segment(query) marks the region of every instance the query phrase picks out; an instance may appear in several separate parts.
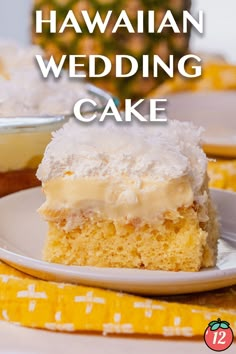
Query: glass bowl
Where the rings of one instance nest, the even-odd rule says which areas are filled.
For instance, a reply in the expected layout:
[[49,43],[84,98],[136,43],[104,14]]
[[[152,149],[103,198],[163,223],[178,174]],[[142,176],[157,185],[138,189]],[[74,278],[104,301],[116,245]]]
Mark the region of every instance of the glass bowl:
[[[21,190],[37,186],[41,184],[35,176],[36,171],[44,153],[45,148],[50,141],[52,132],[60,128],[70,119],[74,119],[72,113],[63,115],[47,116],[30,116],[0,117],[0,197]],[[101,112],[104,108],[109,99],[113,99],[117,106],[119,104],[118,100],[114,98],[108,93],[90,84],[85,84],[87,97],[94,99],[97,103],[96,109],[91,109],[91,105],[89,106],[84,105],[83,110],[83,114]]]

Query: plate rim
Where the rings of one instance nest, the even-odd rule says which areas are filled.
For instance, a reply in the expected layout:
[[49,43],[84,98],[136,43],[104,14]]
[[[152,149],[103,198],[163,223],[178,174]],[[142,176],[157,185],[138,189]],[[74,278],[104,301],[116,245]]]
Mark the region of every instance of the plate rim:
[[[220,142],[217,139],[209,141],[207,137],[203,136],[202,141],[202,145],[205,152],[211,155],[215,155],[216,156],[233,158],[236,157],[236,142],[235,144],[231,142],[229,143],[224,142]],[[200,98],[204,97],[206,99],[210,96],[215,96],[219,97],[223,94],[224,95],[231,95],[236,97],[236,89],[232,89],[234,90],[211,90],[206,92],[200,91],[194,92],[188,91],[172,92],[168,92],[167,97],[167,99],[171,99],[173,97],[185,97],[185,95],[187,100],[189,96],[193,96],[193,92],[195,97],[200,97]],[[236,136],[236,129],[234,135]]]

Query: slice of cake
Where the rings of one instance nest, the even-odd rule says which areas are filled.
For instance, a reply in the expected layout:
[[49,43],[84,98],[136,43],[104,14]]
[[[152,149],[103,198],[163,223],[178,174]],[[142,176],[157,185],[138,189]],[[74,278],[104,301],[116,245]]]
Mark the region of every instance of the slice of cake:
[[45,261],[72,265],[106,267],[120,267],[178,271],[197,271],[204,267],[214,266],[216,262],[218,233],[218,226],[215,212],[208,190],[207,159],[199,144],[202,131],[189,123],[170,121],[164,125],[143,126],[91,125],[83,126],[75,121],[71,121],[53,135],[53,139],[47,148],[42,162],[38,170],[37,176],[43,183],[43,188],[47,201],[40,207],[40,212],[48,223],[49,229],[43,257]]

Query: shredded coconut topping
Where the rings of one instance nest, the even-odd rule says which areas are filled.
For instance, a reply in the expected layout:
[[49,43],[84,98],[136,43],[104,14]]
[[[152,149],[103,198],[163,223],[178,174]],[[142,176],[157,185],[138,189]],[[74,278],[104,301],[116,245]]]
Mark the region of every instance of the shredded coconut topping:
[[58,131],[54,133],[52,140],[46,149],[44,157],[37,173],[38,178],[44,182],[57,177],[75,178],[80,177],[94,177],[105,178],[109,177],[120,178],[127,176],[135,180],[141,178],[150,178],[158,182],[189,175],[193,190],[197,193],[201,188],[205,175],[207,163],[207,158],[200,146],[200,141],[202,132],[202,128],[196,128],[193,124],[169,120],[166,124],[149,126],[134,124],[127,126],[122,126],[114,123],[83,125],[75,120],[71,120]]
[[91,96],[87,91],[85,84],[82,79],[78,80],[70,80],[66,72],[62,72],[59,79],[56,80],[51,76],[46,79],[43,78],[37,65],[35,59],[36,54],[43,54],[41,49],[37,46],[21,47],[14,43],[0,41],[0,116],[5,117],[20,115],[42,115],[71,114],[75,103],[80,99],[86,97]]

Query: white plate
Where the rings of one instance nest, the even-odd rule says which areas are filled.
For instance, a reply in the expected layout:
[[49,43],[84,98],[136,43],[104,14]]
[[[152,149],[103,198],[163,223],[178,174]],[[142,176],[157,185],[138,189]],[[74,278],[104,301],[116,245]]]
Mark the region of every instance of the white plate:
[[105,268],[70,266],[60,265],[41,261],[41,255],[47,229],[46,225],[36,211],[38,207],[43,203],[44,198],[40,188],[35,188],[30,190],[19,192],[0,199],[0,258],[6,262],[23,271],[31,275],[35,275],[47,280],[68,282],[101,287],[141,294],[157,295],[160,294],[176,294],[202,291],[219,288],[236,284],[236,221],[235,217],[236,201],[236,194],[228,192],[213,190],[212,193],[214,199],[218,206],[222,222],[222,236],[219,247],[219,254],[217,266],[216,268],[205,269],[197,273],[156,271],[125,269]]
[[204,127],[206,130],[203,136],[204,145],[206,152],[226,156],[236,156],[236,118],[235,114],[236,110],[236,91],[213,91],[211,92],[191,92],[179,93],[168,95],[167,114],[170,119],[176,119],[182,121],[192,121],[195,125]]

